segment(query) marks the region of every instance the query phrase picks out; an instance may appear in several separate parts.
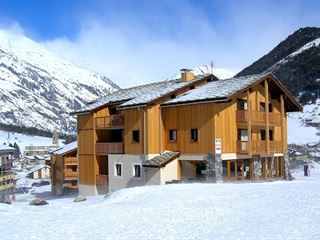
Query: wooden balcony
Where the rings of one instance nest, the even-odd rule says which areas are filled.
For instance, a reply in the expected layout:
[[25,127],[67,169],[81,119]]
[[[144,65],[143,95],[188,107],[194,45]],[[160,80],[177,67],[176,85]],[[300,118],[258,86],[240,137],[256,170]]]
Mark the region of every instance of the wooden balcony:
[[77,157],[68,157],[64,159],[64,164],[67,165],[78,165],[78,161]]
[[96,154],[99,155],[117,154],[124,153],[124,146],[123,142],[114,142],[110,143],[96,143]]
[[267,142],[265,141],[252,141],[251,144],[251,149],[252,153],[267,153]]
[[[267,154],[267,142],[265,141],[251,141],[251,153],[254,154]],[[282,152],[282,142],[280,141],[269,141],[269,154],[271,154],[277,152]],[[249,142],[245,141],[237,141],[237,153],[240,154],[248,154],[249,152]]]
[[97,129],[114,128],[123,128],[124,126],[124,116],[121,114],[116,114],[118,115],[114,115],[103,117],[96,117],[95,122],[96,127]]
[[237,141],[237,153],[248,153],[248,141]]
[[108,185],[108,175],[96,175],[96,185]]
[[[251,113],[251,123],[254,124],[263,124],[263,126],[266,122],[266,114],[267,113],[263,112],[252,110]],[[247,123],[248,121],[248,111],[246,110],[237,110],[236,113],[236,121],[242,123]],[[279,113],[276,113],[272,112],[268,114],[269,116],[269,123],[272,124],[280,124],[281,120],[281,117]]]
[[78,179],[78,172],[74,172],[69,170],[70,171],[66,170],[64,172],[64,179],[67,180],[74,180]]

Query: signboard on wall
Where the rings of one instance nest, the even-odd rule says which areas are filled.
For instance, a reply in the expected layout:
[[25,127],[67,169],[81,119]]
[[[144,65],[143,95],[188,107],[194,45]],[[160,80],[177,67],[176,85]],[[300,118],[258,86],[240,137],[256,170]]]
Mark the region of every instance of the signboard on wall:
[[216,140],[215,138],[215,154],[222,154],[222,142],[221,138],[217,138]]

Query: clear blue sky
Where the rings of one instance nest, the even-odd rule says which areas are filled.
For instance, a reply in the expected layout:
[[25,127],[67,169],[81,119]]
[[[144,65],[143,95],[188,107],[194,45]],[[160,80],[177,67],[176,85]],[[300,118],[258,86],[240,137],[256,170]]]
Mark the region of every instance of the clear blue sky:
[[[214,60],[217,67],[240,70],[266,53],[287,36],[300,27],[309,26],[320,26],[320,1],[307,0],[303,1],[274,1],[270,0],[264,1],[253,0],[245,1],[237,0],[233,1],[211,0],[169,0],[165,1],[155,0],[140,1],[64,0],[49,1],[41,0],[0,0],[0,27],[7,29],[17,25],[27,37],[45,45],[58,55],[76,63],[90,68],[109,77],[123,86],[162,79],[171,74],[181,67],[192,67],[203,64],[208,64],[210,60]],[[124,79],[130,76],[134,82],[126,83]]]

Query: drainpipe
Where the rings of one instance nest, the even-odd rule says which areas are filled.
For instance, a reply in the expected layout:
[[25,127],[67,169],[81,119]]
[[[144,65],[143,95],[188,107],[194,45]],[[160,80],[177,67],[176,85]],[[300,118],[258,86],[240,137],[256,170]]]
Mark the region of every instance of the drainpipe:
[[161,123],[162,117],[161,113],[162,114],[161,110],[161,106],[159,106],[159,112],[160,110],[159,117],[159,129],[160,133],[159,131],[160,141],[160,153],[162,153],[163,146],[162,145],[162,125]]
[[[147,145],[146,136],[147,138],[146,129],[146,110],[144,107],[143,112],[143,131],[144,139],[143,144],[144,161],[146,161],[147,146],[146,143]],[[145,180],[147,184],[147,167],[146,169],[146,180]]]

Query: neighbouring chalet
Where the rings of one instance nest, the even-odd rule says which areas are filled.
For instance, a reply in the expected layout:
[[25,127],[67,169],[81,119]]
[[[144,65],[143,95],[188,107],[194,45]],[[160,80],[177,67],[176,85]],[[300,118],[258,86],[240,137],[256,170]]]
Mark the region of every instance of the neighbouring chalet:
[[111,93],[73,113],[77,115],[78,129],[79,194],[92,195],[127,187],[152,184],[163,184],[175,180],[207,181],[212,182],[234,180],[258,181],[262,179],[280,178],[288,175],[287,132],[287,112],[302,111],[302,108],[276,77],[268,73],[224,80],[219,80],[213,75],[194,76],[191,72],[184,70],[181,74],[181,78],[124,89]]
[[16,149],[5,145],[0,145],[0,202],[7,202],[9,201],[9,197],[13,192],[14,185],[14,181],[12,172],[13,160],[13,156],[16,152]]
[[78,188],[78,169],[77,146],[77,141],[67,144],[62,147],[51,152],[51,181],[52,193],[56,195],[60,195],[64,193],[64,189],[72,190]]
[[27,177],[33,179],[46,179],[50,178],[50,166],[46,165],[43,165],[39,164],[30,169],[27,174]]

